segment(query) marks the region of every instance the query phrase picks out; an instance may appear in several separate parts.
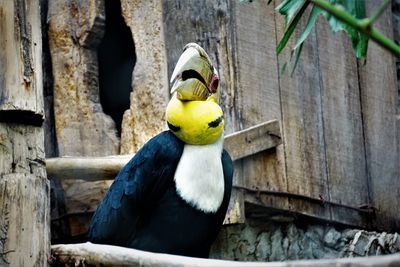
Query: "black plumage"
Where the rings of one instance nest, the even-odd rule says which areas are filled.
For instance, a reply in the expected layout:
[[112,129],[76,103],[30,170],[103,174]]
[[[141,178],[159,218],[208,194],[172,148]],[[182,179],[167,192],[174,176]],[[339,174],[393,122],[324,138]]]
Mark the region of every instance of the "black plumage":
[[182,199],[177,193],[174,180],[174,174],[183,151],[184,143],[176,137],[169,130],[161,133],[147,142],[120,172],[93,216],[88,236],[89,242],[116,245],[149,251],[197,257],[207,257],[211,245],[220,229],[228,206],[232,185],[233,167],[231,158],[224,149],[221,156],[224,175],[225,189],[222,203],[216,213],[206,213],[194,208]]

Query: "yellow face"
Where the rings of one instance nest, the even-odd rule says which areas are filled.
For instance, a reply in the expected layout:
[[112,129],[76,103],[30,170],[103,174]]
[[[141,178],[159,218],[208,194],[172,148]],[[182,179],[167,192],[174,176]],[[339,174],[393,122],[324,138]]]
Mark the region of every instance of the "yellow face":
[[166,115],[167,122],[169,128],[176,136],[187,144],[200,145],[211,144],[218,140],[223,132],[224,126],[223,112],[219,105],[215,102],[215,97],[211,96],[205,101],[182,101],[177,99],[175,93],[167,106]]

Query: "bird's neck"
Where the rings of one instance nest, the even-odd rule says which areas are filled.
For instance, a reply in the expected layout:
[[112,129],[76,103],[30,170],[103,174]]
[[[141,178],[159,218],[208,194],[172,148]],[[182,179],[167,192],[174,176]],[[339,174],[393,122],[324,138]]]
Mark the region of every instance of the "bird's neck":
[[166,120],[171,131],[181,140],[187,144],[200,145],[213,144],[221,137],[224,127],[223,112],[220,106],[215,101],[215,97],[211,96],[207,101],[182,101],[176,98],[176,94],[174,94],[168,104],[166,111]]
[[221,155],[223,147],[223,134],[215,143],[206,145],[191,145],[185,144],[183,152],[174,176],[177,192],[182,198],[182,199],[195,208],[207,213],[215,213],[219,208],[222,202],[224,194],[224,179],[221,159]]

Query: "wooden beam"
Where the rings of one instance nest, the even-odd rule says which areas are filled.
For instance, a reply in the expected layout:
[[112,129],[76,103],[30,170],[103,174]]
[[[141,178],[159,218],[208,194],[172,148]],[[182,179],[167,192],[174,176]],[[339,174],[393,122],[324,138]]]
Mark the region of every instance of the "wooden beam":
[[[134,155],[119,155],[117,156],[95,157],[63,157],[46,159],[46,166],[48,177],[51,179],[55,178],[66,179],[79,179],[89,181],[105,180],[114,179],[116,175],[120,170]],[[278,120],[272,120],[229,135],[225,137],[225,149],[228,150],[233,160],[237,160],[256,153],[275,147],[281,143],[279,124]]]
[[241,131],[236,132],[232,134],[226,136],[224,142],[224,147],[229,153],[233,160],[237,160],[257,153],[277,146],[277,145],[281,144],[281,139],[280,128],[278,120],[272,120],[254,126]]
[[134,155],[121,155],[119,156],[93,157],[63,157],[46,159],[46,168],[49,179],[59,178],[60,179],[79,179],[88,181],[107,180],[114,179],[116,175],[120,170]]
[[148,252],[132,249],[114,246],[93,244],[88,242],[88,243],[64,245],[52,245],[52,265],[63,266],[89,266],[135,266],[139,267],[170,266],[178,267],[199,266],[241,266],[248,267],[252,266],[279,267],[302,267],[306,266],[313,267],[343,267],[347,266],[362,267],[379,267],[400,266],[400,254],[368,257],[349,258],[322,260],[307,260],[280,262],[244,262],[221,260],[196,258]]

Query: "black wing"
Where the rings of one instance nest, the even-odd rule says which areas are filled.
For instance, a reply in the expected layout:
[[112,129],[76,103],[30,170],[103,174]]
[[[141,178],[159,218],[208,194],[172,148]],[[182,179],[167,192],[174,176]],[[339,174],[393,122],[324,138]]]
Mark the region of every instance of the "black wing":
[[150,207],[152,202],[157,200],[163,192],[163,189],[170,179],[172,179],[183,150],[183,142],[177,139],[171,132],[167,131],[161,133],[146,143],[119,173],[93,216],[89,230],[88,236],[89,242],[118,245],[124,246],[135,234],[135,227],[140,219],[142,210],[143,211]]
[[226,150],[223,150],[222,156],[221,157],[223,169],[225,185],[223,202],[222,203],[220,209],[221,210],[222,222],[225,217],[226,212],[229,204],[231,193],[232,187],[233,175],[234,169],[232,160],[229,154]]

